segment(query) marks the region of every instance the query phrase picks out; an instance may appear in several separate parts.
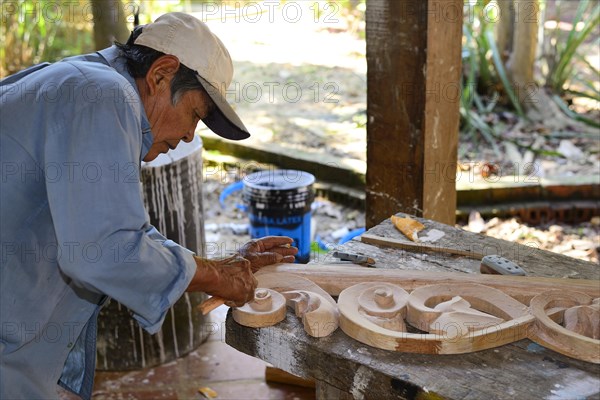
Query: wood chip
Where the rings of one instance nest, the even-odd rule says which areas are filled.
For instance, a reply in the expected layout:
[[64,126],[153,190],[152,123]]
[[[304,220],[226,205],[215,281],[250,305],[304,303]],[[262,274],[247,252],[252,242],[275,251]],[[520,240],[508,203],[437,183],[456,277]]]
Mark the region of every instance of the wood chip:
[[213,399],[217,398],[218,394],[216,391],[208,387],[200,387],[198,390],[198,392],[202,394],[205,398],[209,399]]
[[414,242],[419,242],[418,233],[426,227],[423,224],[409,217],[404,218],[395,216],[391,216],[391,220],[395,227],[400,231],[408,238]]

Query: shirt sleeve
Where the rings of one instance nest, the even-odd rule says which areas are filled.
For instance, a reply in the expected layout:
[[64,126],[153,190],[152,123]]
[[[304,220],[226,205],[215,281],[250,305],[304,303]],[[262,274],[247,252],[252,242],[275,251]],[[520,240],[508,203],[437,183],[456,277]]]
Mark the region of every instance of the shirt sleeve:
[[[143,203],[140,179],[140,164],[141,138],[139,97],[131,96],[132,87],[123,79],[111,85],[89,79],[89,72],[85,80],[77,85],[74,92],[74,104],[61,105],[62,115],[52,119],[57,122],[46,129],[44,177],[60,255],[59,265],[64,275],[76,286],[112,297],[129,308],[141,325],[150,333],[157,333],[169,307],[184,293],[196,270],[196,264],[190,251],[163,237],[149,222]],[[90,82],[96,85],[90,90]]]

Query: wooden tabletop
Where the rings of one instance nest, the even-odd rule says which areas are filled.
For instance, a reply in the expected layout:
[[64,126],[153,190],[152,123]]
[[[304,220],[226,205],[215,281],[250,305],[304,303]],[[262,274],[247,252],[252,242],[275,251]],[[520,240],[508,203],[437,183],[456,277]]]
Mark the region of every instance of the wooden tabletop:
[[[312,338],[305,333],[301,321],[289,310],[287,318],[275,326],[258,329],[247,328],[239,325],[228,315],[226,325],[226,342],[240,351],[259,358],[295,375],[316,380],[318,398],[363,399],[406,398],[506,399],[563,398],[567,399],[600,396],[600,366],[566,357],[527,340],[523,340],[494,349],[459,355],[431,355],[402,353],[373,348],[348,337],[339,329],[327,338]],[[472,233],[424,219],[418,219],[426,225],[425,233],[432,228],[445,232],[444,237],[435,242],[436,246],[468,249],[481,254],[499,254],[516,262],[530,275],[539,276],[598,280],[600,286],[600,269],[598,265],[527,246],[520,245]],[[438,253],[421,253],[392,248],[374,246],[355,240],[341,246],[338,250],[367,255],[377,260],[376,267],[450,272],[479,273],[479,260]],[[388,220],[366,232],[367,234],[404,240]],[[330,258],[324,258],[315,262],[332,262]]]

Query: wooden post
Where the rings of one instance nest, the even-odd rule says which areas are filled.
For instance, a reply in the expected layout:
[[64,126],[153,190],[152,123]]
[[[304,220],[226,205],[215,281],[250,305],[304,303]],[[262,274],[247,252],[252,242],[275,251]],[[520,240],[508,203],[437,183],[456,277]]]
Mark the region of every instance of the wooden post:
[[455,184],[459,118],[463,0],[374,0],[368,2],[366,11],[367,73],[367,164],[366,223],[369,228],[400,211],[451,224],[455,222],[456,196]]
[[[131,318],[129,310],[113,299],[101,310],[98,321],[97,370],[132,370],[150,367],[169,362],[192,351],[207,339],[216,328],[207,317],[200,314],[195,308],[208,297],[202,293],[185,293],[167,313],[165,320],[160,331],[154,335],[149,335]],[[141,170],[144,198],[151,222],[164,236],[177,242],[201,256],[205,256],[204,224],[202,202],[202,144],[198,137],[189,145],[180,144],[176,150],[161,156],[152,162],[144,165]]]

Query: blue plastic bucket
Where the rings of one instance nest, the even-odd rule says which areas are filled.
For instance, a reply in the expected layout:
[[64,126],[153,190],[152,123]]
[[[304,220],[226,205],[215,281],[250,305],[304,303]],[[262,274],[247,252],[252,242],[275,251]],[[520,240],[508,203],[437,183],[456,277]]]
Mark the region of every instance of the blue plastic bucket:
[[310,256],[311,206],[314,199],[313,185],[315,180],[314,176],[304,171],[292,170],[266,170],[247,175],[243,181],[243,199],[246,206],[250,222],[250,234],[253,239],[271,235],[291,237],[299,251],[295,260],[300,263],[308,263]]

